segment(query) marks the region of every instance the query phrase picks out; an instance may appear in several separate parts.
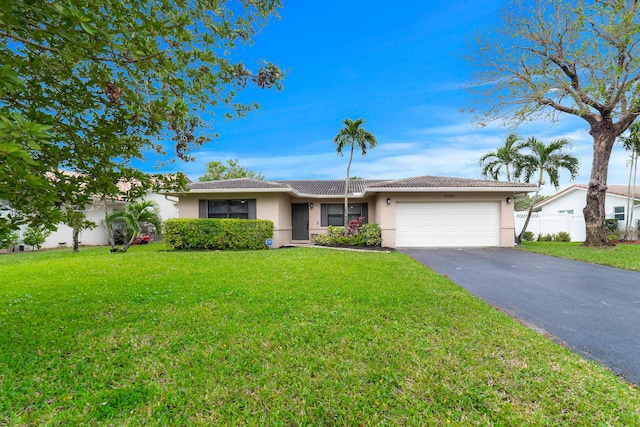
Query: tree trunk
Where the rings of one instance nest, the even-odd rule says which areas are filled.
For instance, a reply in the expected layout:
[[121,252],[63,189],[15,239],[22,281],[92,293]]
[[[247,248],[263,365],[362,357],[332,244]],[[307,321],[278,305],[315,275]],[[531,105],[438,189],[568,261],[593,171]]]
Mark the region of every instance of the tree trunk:
[[608,169],[611,153],[617,134],[610,120],[592,127],[590,132],[594,140],[593,149],[593,156],[590,180],[588,186],[586,198],[586,205],[583,211],[586,228],[586,238],[583,245],[593,247],[603,247],[611,245],[607,239],[605,221],[606,216],[605,207],[607,184]]
[[528,226],[528,224],[532,215],[533,209],[537,199],[539,193],[541,189],[541,184],[539,181],[538,186],[532,201],[524,224],[519,235],[515,239],[517,244],[520,244],[522,240],[522,236],[523,236]]
[[132,236],[128,242],[119,250],[122,252],[126,252],[130,246],[132,246],[137,236],[137,233],[133,231]]
[[74,252],[78,252],[79,250],[79,235],[80,229],[74,228],[73,231],[73,247],[72,251]]
[[348,164],[346,178],[345,183],[344,206],[344,234],[347,235],[348,229],[348,194],[349,182],[350,168],[352,161],[354,149],[354,143],[352,140],[350,155],[349,163]]
[[633,220],[634,216],[633,216],[635,204],[636,191],[635,193],[636,184],[638,159],[638,151],[634,149],[633,154],[634,154],[633,167],[633,180],[631,194],[631,206],[629,212],[627,213],[629,220],[629,228],[633,230]]
[[635,151],[632,146],[631,150],[630,171],[629,175],[627,200],[625,208],[625,220],[624,241],[629,240],[629,235],[632,224],[632,219],[630,214],[633,208],[632,189],[632,182],[634,169],[635,159]]

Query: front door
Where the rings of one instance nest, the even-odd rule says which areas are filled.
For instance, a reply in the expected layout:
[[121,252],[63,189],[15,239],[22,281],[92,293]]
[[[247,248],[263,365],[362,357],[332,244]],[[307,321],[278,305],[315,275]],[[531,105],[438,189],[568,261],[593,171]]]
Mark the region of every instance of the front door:
[[309,207],[307,203],[293,203],[292,206],[292,240],[309,240]]

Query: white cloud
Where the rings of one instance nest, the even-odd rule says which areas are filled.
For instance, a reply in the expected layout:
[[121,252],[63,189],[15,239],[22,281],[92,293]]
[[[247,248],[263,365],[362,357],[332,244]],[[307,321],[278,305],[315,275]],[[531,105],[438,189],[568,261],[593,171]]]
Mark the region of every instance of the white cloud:
[[[515,130],[500,127],[493,122],[482,128],[472,126],[466,117],[450,110],[447,120],[436,126],[418,126],[407,129],[385,142],[381,142],[364,157],[355,153],[350,175],[374,179],[387,179],[426,175],[434,175],[479,178],[481,169],[478,163],[481,156],[503,144],[506,136]],[[343,179],[349,158],[337,156],[330,140],[305,144],[310,150],[325,147],[322,152],[311,154],[294,154],[275,157],[230,151],[204,151],[197,154],[197,162],[184,164],[183,170],[193,181],[204,173],[206,163],[213,160],[223,161],[230,158],[238,158],[243,166],[262,173],[269,179]],[[588,184],[590,174],[593,142],[584,122],[570,118],[552,125],[548,123],[528,123],[515,131],[525,138],[533,136],[548,143],[559,138],[569,138],[574,142],[572,152],[580,161],[580,173],[575,182]],[[620,146],[616,144],[610,161],[609,182],[617,184],[625,183],[628,178],[628,170],[626,163],[628,156]],[[566,172],[562,172],[560,177],[561,189],[573,183]],[[542,193],[548,195],[557,192],[552,186],[546,185]],[[422,113],[438,110],[437,106],[421,106]]]

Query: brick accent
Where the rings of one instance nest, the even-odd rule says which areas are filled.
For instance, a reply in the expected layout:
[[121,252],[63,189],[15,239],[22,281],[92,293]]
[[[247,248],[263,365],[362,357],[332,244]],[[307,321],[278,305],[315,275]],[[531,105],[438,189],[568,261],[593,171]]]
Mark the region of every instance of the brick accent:
[[385,247],[390,247],[395,248],[396,246],[396,229],[383,229],[381,230],[382,240],[382,246]]

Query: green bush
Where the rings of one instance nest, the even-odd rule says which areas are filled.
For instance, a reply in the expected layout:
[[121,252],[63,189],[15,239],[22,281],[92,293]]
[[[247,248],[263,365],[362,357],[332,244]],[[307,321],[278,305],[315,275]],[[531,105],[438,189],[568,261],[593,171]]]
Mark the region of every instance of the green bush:
[[35,249],[39,249],[45,241],[47,237],[51,234],[51,231],[42,227],[28,227],[24,234],[23,241],[25,245],[30,246]]
[[618,220],[614,218],[609,218],[611,219],[605,219],[605,224],[607,232],[615,232],[618,228],[618,224],[619,224]]
[[197,218],[199,219],[171,219],[164,222],[165,230],[163,237],[166,245],[174,249],[201,249],[224,250],[249,250],[267,249],[266,239],[273,237],[273,222],[264,220],[227,219]]
[[0,249],[10,249],[14,246],[19,242],[19,237],[18,233],[9,229],[5,228],[0,228]]
[[522,240],[527,241],[533,241],[535,237],[534,233],[530,231],[525,231],[522,236]]
[[382,241],[381,234],[381,230],[378,224],[362,224],[356,234],[348,235],[344,235],[344,229],[341,227],[328,226],[327,235],[318,235],[313,240],[315,244],[323,246],[364,246],[368,247],[381,246]]
[[342,227],[328,226],[328,237],[336,239],[341,236],[344,235],[344,228]]
[[554,236],[554,241],[561,242],[571,242],[570,234],[566,232],[559,232],[558,234]]
[[360,229],[357,237],[361,237],[363,246],[371,247],[376,246],[381,246],[382,242],[381,231],[380,225],[373,223],[371,224],[363,224]]
[[552,234],[548,234],[542,235],[544,234],[539,234],[537,240],[537,241],[542,242],[550,242],[554,240],[554,235]]

